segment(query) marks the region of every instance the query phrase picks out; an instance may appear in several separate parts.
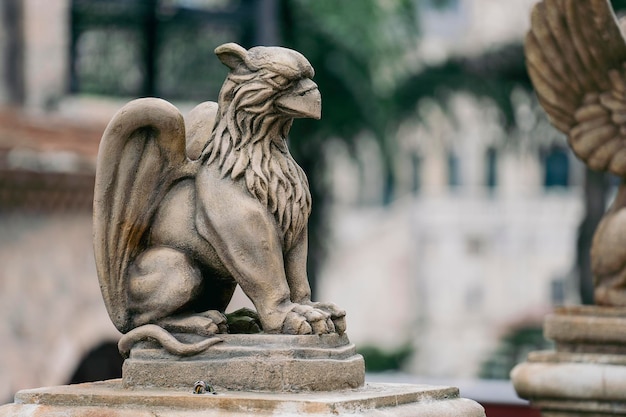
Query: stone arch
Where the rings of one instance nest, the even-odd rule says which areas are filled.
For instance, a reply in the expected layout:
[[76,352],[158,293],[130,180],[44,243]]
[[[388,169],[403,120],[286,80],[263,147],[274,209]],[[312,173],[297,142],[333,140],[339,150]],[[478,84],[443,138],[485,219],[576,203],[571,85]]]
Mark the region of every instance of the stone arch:
[[72,384],[99,381],[111,379],[121,378],[123,359],[119,353],[116,342],[112,341],[106,341],[91,349],[82,357],[77,366],[68,383]]

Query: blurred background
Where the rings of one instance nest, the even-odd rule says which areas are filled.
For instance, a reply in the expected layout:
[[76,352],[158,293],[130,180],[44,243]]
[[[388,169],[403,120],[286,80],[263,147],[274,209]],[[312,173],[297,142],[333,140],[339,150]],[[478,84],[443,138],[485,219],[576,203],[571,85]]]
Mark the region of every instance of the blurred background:
[[[617,180],[588,170],[571,155],[563,136],[551,127],[536,102],[524,65],[523,42],[534,0],[13,0],[1,0],[0,11],[0,318],[0,403],[10,402],[18,389],[119,377],[121,361],[115,345],[119,335],[107,316],[98,288],[91,243],[91,204],[98,142],[108,120],[128,99],[154,95],[174,102],[184,114],[200,101],[215,100],[227,72],[212,52],[217,45],[234,40],[247,48],[256,45],[283,45],[300,51],[312,62],[323,98],[322,121],[298,120],[291,131],[291,151],[310,177],[314,204],[310,225],[309,273],[315,299],[335,302],[348,311],[348,334],[364,356],[372,379],[453,384],[461,386],[463,395],[487,402],[523,407],[507,381],[510,369],[530,351],[550,346],[541,336],[542,317],[556,305],[593,302],[588,254],[592,233],[614,192]],[[248,303],[240,292],[231,308]],[[617,12],[626,9],[626,1],[614,1]]]

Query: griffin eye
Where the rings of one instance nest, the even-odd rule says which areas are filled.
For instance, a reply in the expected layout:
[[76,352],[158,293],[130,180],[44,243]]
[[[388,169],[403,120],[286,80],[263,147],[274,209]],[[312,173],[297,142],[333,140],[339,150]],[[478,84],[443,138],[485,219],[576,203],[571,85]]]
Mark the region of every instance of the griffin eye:
[[285,85],[289,83],[290,81],[285,77],[281,75],[276,75],[273,77],[273,81],[280,85]]

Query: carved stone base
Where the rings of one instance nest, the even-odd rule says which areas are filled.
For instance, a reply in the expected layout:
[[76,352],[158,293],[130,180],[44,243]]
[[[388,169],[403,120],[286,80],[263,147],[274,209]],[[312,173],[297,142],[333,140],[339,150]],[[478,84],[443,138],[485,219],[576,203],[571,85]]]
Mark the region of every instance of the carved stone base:
[[77,417],[94,417],[98,416],[117,417],[200,417],[289,416],[308,415],[317,417],[358,416],[382,417],[389,416],[470,417],[485,417],[483,408],[474,401],[460,398],[457,388],[396,384],[369,384],[358,389],[321,393],[317,392],[299,393],[262,393],[218,391],[214,394],[194,394],[190,391],[123,389],[120,379],[103,382],[20,391],[16,396],[16,403],[0,407],[0,417],[52,416]]
[[556,351],[531,352],[526,362],[517,366],[512,372],[511,376],[518,395],[529,400],[533,406],[540,408],[544,417],[626,415],[626,309],[592,306],[558,308],[554,314],[547,316],[544,326],[544,335],[556,343]]
[[361,387],[364,383],[364,361],[345,335],[300,336],[262,335],[218,335],[224,341],[209,348],[203,353],[187,358],[174,356],[150,342],[143,342],[133,347],[129,358],[123,364],[123,385],[129,388],[158,388],[191,389],[196,381],[202,380],[218,389],[232,390],[284,392],[297,391],[328,391]]

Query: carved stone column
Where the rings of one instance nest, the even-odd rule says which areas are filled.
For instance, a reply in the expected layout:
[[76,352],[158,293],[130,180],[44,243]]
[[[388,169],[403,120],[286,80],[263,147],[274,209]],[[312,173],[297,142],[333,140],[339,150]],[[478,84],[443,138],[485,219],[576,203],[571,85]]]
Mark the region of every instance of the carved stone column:
[[626,308],[590,306],[561,307],[545,319],[544,330],[545,337],[555,342],[556,347],[555,351],[539,351],[530,353],[526,362],[515,367],[511,374],[515,389],[521,397],[529,400],[533,406],[540,408],[544,417],[602,416],[614,415],[626,416]]

